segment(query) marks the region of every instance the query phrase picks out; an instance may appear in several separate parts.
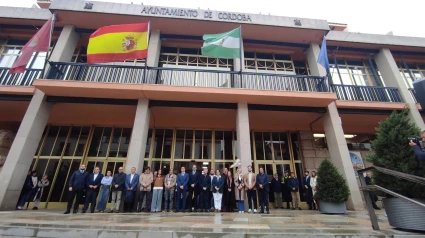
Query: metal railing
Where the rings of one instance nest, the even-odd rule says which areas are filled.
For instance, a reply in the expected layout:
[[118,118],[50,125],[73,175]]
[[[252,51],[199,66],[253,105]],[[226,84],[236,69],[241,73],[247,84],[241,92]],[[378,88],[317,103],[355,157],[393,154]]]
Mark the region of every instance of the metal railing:
[[114,83],[157,84],[177,86],[211,87],[220,88],[239,88],[263,90],[295,91],[318,92],[330,92],[330,88],[324,77],[300,75],[289,75],[258,73],[216,70],[194,69],[179,68],[157,67],[132,66],[124,65],[91,65],[74,63],[50,62],[50,69],[47,76],[48,79],[54,79],[80,81]]
[[415,92],[416,91],[412,88],[410,88],[408,89],[415,103],[418,103]]
[[41,75],[42,71],[42,69],[26,69],[25,73],[13,74],[9,74],[9,72],[10,68],[6,68],[0,67],[0,85],[15,86],[31,86],[34,80],[34,79],[38,79]]
[[333,91],[336,93],[339,100],[361,101],[380,102],[403,102],[402,98],[399,93],[398,88],[392,87],[368,86],[344,85],[333,84],[332,87]]
[[404,200],[422,207],[425,208],[425,204],[409,198],[377,185],[367,185],[363,172],[369,171],[371,170],[375,170],[379,172],[416,183],[420,184],[425,185],[425,178],[396,171],[376,166],[372,166],[367,168],[359,170],[358,171],[361,186],[359,187],[363,192],[364,197],[366,201],[366,205],[369,215],[372,226],[374,230],[380,230],[376,214],[373,207],[371,198],[369,195],[369,191],[374,190],[378,190],[390,195]]

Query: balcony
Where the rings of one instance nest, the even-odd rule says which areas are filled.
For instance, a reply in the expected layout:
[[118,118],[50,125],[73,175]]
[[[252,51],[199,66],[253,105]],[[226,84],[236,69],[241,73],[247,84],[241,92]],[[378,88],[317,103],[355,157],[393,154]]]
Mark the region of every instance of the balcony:
[[84,82],[118,83],[129,84],[151,84],[175,86],[207,87],[218,88],[237,88],[261,90],[291,91],[304,92],[330,92],[327,82],[324,77],[300,75],[289,75],[258,73],[217,70],[194,69],[159,67],[149,67],[145,70],[144,66],[112,65],[91,65],[75,63],[71,63],[51,62],[48,74],[46,79],[66,80]]
[[34,80],[40,78],[42,71],[42,69],[26,69],[25,73],[17,74],[9,74],[9,72],[10,68],[6,68],[0,67],[0,86],[31,86]]
[[402,98],[399,93],[398,88],[392,87],[368,86],[343,85],[342,85],[332,84],[332,90],[336,93],[339,100],[350,101],[354,101],[377,102],[392,102],[399,103],[403,102]]

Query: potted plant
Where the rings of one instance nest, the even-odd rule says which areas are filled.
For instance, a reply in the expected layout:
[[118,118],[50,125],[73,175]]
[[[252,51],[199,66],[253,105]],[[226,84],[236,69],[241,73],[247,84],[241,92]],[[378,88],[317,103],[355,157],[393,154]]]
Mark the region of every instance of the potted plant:
[[[417,160],[414,151],[408,144],[407,138],[420,135],[420,129],[414,124],[410,122],[408,114],[409,109],[407,108],[401,111],[395,111],[385,120],[379,123],[377,130],[376,138],[371,142],[371,146],[373,153],[365,158],[376,166],[405,173],[423,177],[425,174],[425,163]],[[398,228],[425,231],[425,208],[401,199],[392,197],[387,194],[380,194],[385,197],[383,202],[390,225]],[[375,184],[412,199],[425,203],[425,186],[394,177],[394,176],[383,174],[376,171],[372,176],[373,181]]]
[[330,214],[346,214],[346,207],[345,203],[348,199],[350,192],[345,180],[343,176],[339,173],[337,169],[330,160],[326,159],[322,161],[318,169],[317,176],[317,183],[316,190],[315,199],[319,201],[319,208],[321,213]]

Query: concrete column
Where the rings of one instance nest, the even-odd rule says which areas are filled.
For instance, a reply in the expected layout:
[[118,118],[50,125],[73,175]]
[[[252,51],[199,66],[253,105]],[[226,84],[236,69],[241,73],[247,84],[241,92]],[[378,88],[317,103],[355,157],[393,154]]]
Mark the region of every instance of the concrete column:
[[247,173],[247,166],[252,164],[251,150],[250,131],[249,123],[248,104],[246,103],[238,103],[237,116],[236,124],[237,134],[237,146],[238,144],[237,152],[238,158],[241,159],[241,165],[243,173]]
[[151,31],[150,36],[148,50],[147,66],[152,67],[156,67],[158,66],[161,50],[161,46],[160,31],[156,30],[158,31]]
[[420,129],[425,129],[425,125],[424,122],[408,89],[403,81],[404,80],[400,74],[399,69],[389,49],[385,48],[381,48],[379,53],[375,57],[375,61],[381,74],[386,86],[390,87],[394,87],[398,88],[399,93],[404,101],[410,109],[409,115],[411,122],[415,123]]
[[333,163],[338,169],[339,171],[345,178],[351,194],[347,202],[347,209],[352,210],[363,210],[364,208],[357,180],[355,176],[354,171],[348,149],[341,122],[335,102],[329,104],[327,110],[328,112],[324,115],[323,120],[323,124],[324,128],[330,156]]
[[139,99],[137,106],[135,119],[130,142],[126,167],[126,173],[130,173],[132,167],[135,167],[138,174],[142,173],[147,140],[147,137],[149,129],[150,114],[149,105],[149,99]]
[[308,48],[306,52],[307,56],[307,59],[311,75],[316,76],[326,76],[326,71],[324,67],[320,66],[317,62],[318,57],[320,52],[320,48],[318,44],[316,43],[311,43],[309,48]]
[[[50,61],[53,62],[70,62],[71,60],[77,45],[80,38],[80,34],[75,32],[75,26],[73,25],[65,25],[63,28],[61,33],[50,57]],[[50,66],[48,63],[45,72],[47,73]]]
[[27,110],[10,150],[6,161],[0,173],[0,210],[14,210],[16,206],[22,187],[33,160],[34,155],[41,138],[49,117],[52,106],[52,104],[45,101],[46,96],[43,92],[36,90]]

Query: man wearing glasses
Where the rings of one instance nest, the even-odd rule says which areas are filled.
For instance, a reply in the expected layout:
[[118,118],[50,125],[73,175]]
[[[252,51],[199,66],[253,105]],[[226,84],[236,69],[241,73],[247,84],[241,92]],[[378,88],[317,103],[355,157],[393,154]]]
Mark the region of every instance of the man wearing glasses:
[[118,172],[119,173],[115,173],[113,179],[111,187],[112,188],[112,192],[111,207],[109,213],[113,213],[114,211],[114,205],[116,205],[115,212],[117,213],[119,212],[122,195],[123,191],[125,191],[125,183],[126,175],[123,171],[123,167],[119,167]]

